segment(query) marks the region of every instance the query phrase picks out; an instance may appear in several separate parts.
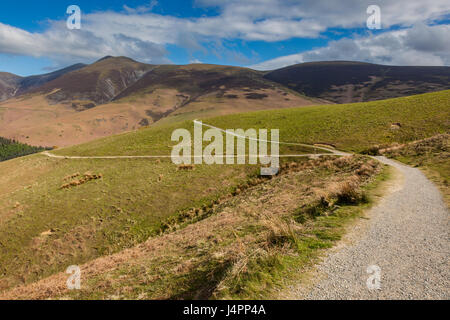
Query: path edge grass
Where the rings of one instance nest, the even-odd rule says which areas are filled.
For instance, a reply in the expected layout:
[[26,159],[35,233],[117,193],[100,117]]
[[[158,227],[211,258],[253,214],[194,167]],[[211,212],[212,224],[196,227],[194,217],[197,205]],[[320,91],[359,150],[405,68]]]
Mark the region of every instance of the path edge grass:
[[[279,299],[279,294],[285,289],[290,286],[309,283],[312,279],[314,270],[321,257],[325,255],[329,249],[337,245],[344,235],[348,232],[352,225],[356,224],[361,219],[369,219],[366,215],[369,209],[377,205],[388,192],[386,186],[397,178],[398,174],[393,167],[387,165],[383,165],[381,172],[374,176],[373,180],[361,189],[365,196],[366,202],[355,205],[348,205],[342,206],[333,214],[333,220],[338,216],[338,220],[331,222],[337,225],[326,235],[327,239],[323,243],[317,242],[312,243],[310,238],[304,237],[299,237],[296,241],[298,248],[296,256],[286,255],[281,251],[273,256],[268,257],[263,260],[253,261],[253,266],[250,266],[254,271],[251,276],[245,279],[240,279],[240,286],[245,287],[245,291],[239,294],[231,293],[220,293],[215,299],[236,299],[240,300],[253,299],[261,300],[274,299]],[[331,223],[326,219],[330,217],[322,217],[325,223]]]

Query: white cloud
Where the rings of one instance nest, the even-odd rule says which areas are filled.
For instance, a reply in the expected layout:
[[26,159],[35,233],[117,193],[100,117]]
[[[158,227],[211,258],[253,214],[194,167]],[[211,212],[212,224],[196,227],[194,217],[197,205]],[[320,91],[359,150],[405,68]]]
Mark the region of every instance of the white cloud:
[[366,37],[359,37],[352,39],[343,39],[329,42],[326,47],[319,48],[292,55],[281,57],[260,63],[250,67],[259,70],[271,70],[294,64],[313,61],[325,61],[336,60],[359,61],[393,65],[414,65],[433,66],[450,65],[450,43],[448,40],[448,35],[450,31],[450,25],[441,25],[429,26],[419,23],[411,28],[394,31],[386,32],[379,35]]
[[119,56],[120,55],[129,56],[146,62],[159,63],[166,63],[170,61],[165,57],[167,53],[164,45],[155,43],[138,36],[133,36],[132,32],[122,33],[119,30],[106,36],[89,28],[83,28],[80,30],[68,30],[64,22],[59,21],[52,23],[50,28],[45,33],[31,33],[24,30],[0,23],[0,52],[3,53],[40,57],[44,56],[53,59],[57,65],[65,64],[75,62],[89,62],[102,56],[109,55]]
[[[310,23],[301,25],[307,29],[298,32],[302,32],[314,34],[318,31],[336,27],[345,28],[364,27],[368,16],[366,12],[367,6],[377,4],[381,10],[383,27],[387,28],[394,25],[409,26],[420,21],[426,21],[430,22],[450,14],[450,4],[448,0],[435,0],[431,1],[413,0],[368,0],[344,0],[340,1],[320,0],[243,0],[196,0],[199,5],[220,7],[222,18],[229,19],[243,19],[254,22],[255,27],[259,26],[262,20],[270,22],[279,20],[283,20],[287,25],[297,23],[302,20],[306,20]],[[279,37],[290,37],[289,29],[275,30]]]
[[[249,41],[257,40],[269,42],[297,38],[315,38],[331,28],[345,28],[364,27],[367,18],[366,9],[372,1],[364,0],[330,1],[326,0],[226,0],[196,0],[198,6],[219,6],[219,15],[196,18],[181,18],[150,13],[157,1],[148,1],[147,5],[135,8],[124,6],[124,12],[105,11],[82,15],[82,30],[67,30],[64,21],[52,22],[44,32],[30,32],[0,23],[0,53],[49,57],[60,64],[75,62],[89,62],[105,55],[123,55],[151,63],[169,63],[165,47],[170,44],[185,48],[191,53],[198,51],[213,51],[226,56],[237,55],[219,44],[224,41],[238,39]],[[428,23],[450,13],[450,2],[446,0],[435,0],[431,2],[420,0],[378,0],[382,15],[382,23],[385,28],[393,25],[408,26],[422,21]],[[409,33],[413,40],[406,38],[399,45],[397,38],[390,39],[398,45],[407,46],[426,55],[424,48],[428,48],[429,60],[436,59],[434,39],[425,33],[426,29],[415,29],[414,33]],[[312,56],[338,56],[350,42],[343,41],[339,43],[331,43],[327,53],[323,51],[311,52]],[[282,57],[277,61],[282,61],[304,59],[304,55],[288,57]],[[358,55],[371,55],[360,48]],[[416,38],[420,36],[428,38],[421,42]],[[407,54],[403,52],[403,57],[407,59]],[[359,46],[360,42],[355,42],[355,46]],[[242,61],[246,58],[240,57]]]
[[194,58],[195,59],[192,59],[188,62],[191,64],[202,64],[203,62],[198,59]]

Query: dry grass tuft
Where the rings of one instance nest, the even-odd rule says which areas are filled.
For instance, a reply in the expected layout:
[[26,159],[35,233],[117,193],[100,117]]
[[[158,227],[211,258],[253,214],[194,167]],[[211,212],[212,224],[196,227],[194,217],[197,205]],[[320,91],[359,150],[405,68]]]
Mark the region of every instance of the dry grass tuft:
[[372,175],[374,171],[374,167],[368,164],[363,164],[356,172],[357,174],[361,176],[370,176]]
[[79,174],[81,173],[74,173],[74,174],[67,176],[63,179],[65,181],[73,179],[81,175]]
[[177,166],[177,171],[186,170],[184,171],[195,170],[195,165],[191,164],[182,164]]
[[[69,183],[66,183],[61,186],[60,189],[70,189],[68,188],[79,186],[92,180],[102,179],[103,177],[102,173],[98,174],[94,174],[90,172],[86,172],[80,179],[70,181]],[[66,180],[66,178],[72,178],[80,176],[78,173],[67,177],[63,179]]]
[[407,144],[394,144],[388,147],[380,149],[378,153],[389,156],[394,157],[401,155],[422,155],[427,153],[440,152],[448,152],[450,143],[450,134],[441,134],[428,138],[411,142]]
[[352,163],[353,157],[352,155],[343,157],[336,158],[333,162],[333,164],[339,168],[343,168],[343,167],[347,166]]
[[275,246],[283,246],[287,244],[295,244],[297,235],[300,228],[293,223],[293,221],[288,220],[288,221],[278,216],[270,216],[272,217],[267,217],[260,223],[265,227],[266,231],[266,240],[265,247],[268,248]]

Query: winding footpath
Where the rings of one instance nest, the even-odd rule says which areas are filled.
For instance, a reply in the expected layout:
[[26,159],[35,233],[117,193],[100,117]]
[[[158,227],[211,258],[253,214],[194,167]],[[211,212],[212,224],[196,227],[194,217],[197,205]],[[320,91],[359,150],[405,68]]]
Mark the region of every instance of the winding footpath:
[[[383,199],[365,215],[368,219],[363,219],[352,227],[337,246],[328,251],[321,262],[313,270],[312,281],[292,286],[280,293],[279,299],[450,299],[450,238],[449,211],[443,201],[440,193],[433,183],[428,180],[420,170],[383,157],[375,157],[378,161],[396,168],[396,176]],[[58,156],[47,152],[43,152],[48,157],[64,159],[116,159],[147,158],[170,158],[170,156],[97,156],[86,157],[72,156]],[[345,156],[349,153],[323,147],[297,144],[316,148],[338,156]],[[331,154],[317,153],[313,154],[283,155],[290,157],[313,157]],[[367,283],[369,278],[375,278],[375,282]]]
[[[331,249],[314,271],[313,280],[309,283],[292,287],[286,292],[282,293],[280,298],[301,299],[450,299],[450,257],[449,212],[438,190],[424,175],[421,171],[383,157],[375,157],[380,161],[397,169],[400,176],[396,180],[396,184],[390,188],[389,193],[380,202],[367,213],[368,219],[358,222],[335,248]],[[373,281],[366,284],[370,277]],[[375,287],[378,282],[380,288]]]
[[[349,153],[344,152],[334,149],[326,147],[319,145],[312,145],[300,143],[282,142],[269,140],[265,140],[257,139],[228,132],[229,131],[207,124],[203,123],[197,120],[193,120],[194,124],[199,124],[199,125],[213,129],[216,129],[226,134],[245,139],[263,142],[274,143],[281,145],[285,145],[298,146],[314,149],[314,153],[291,154],[285,155],[278,155],[279,158],[286,157],[316,157],[330,155],[342,156],[349,155]],[[41,153],[46,156],[51,158],[62,159],[144,159],[167,158],[172,158],[172,155],[153,155],[131,156],[69,156],[57,155],[53,154],[48,151],[45,151]],[[323,151],[322,153],[318,153],[317,150]],[[327,153],[323,153],[324,150]],[[225,154],[223,157],[227,157]],[[194,158],[197,156],[193,156]]]

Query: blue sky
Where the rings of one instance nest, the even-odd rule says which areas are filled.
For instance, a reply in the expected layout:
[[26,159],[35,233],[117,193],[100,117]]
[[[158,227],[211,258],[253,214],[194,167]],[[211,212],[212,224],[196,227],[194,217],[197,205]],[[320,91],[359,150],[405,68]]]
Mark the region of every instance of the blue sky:
[[[322,60],[354,60],[397,65],[450,65],[448,41],[450,2],[446,0],[435,0],[429,3],[415,0],[378,1],[381,14],[381,30],[369,30],[365,24],[369,16],[365,10],[373,1],[357,0],[336,1],[320,0],[295,1],[291,0],[185,0],[181,1],[169,0],[150,1],[138,0],[123,1],[119,0],[46,0],[30,1],[0,1],[0,70],[18,74],[22,76],[47,72],[78,62],[90,63],[106,55],[125,55],[140,61],[154,64],[167,63],[183,64],[196,62],[245,66],[261,69],[272,69],[295,63]],[[66,28],[67,6],[77,4],[82,11],[81,30],[70,30]]]

